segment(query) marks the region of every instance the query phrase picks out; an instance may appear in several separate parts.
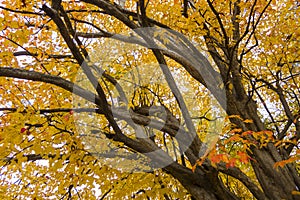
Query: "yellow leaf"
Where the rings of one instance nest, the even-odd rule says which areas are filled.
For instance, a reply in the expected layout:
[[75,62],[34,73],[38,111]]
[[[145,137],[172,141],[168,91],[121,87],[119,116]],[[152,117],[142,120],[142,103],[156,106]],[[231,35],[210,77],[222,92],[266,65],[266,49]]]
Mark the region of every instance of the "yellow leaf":
[[233,84],[231,83],[229,83],[228,86],[229,91],[232,92],[233,88]]
[[13,28],[18,28],[19,26],[18,22],[17,21],[13,21],[10,23],[10,27]]
[[300,192],[298,191],[294,191],[296,190],[292,191],[292,195],[300,195]]
[[247,119],[242,122],[246,123],[253,123],[253,120],[251,119]]

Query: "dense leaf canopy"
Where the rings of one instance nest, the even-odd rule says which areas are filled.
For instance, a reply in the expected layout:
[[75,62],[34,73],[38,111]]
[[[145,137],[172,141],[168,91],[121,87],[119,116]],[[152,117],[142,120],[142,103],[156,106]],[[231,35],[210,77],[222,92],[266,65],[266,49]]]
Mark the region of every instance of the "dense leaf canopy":
[[229,199],[300,199],[299,151],[300,126],[300,2],[293,0],[147,0],[115,0],[33,0],[1,0],[0,5],[0,191],[0,199]]

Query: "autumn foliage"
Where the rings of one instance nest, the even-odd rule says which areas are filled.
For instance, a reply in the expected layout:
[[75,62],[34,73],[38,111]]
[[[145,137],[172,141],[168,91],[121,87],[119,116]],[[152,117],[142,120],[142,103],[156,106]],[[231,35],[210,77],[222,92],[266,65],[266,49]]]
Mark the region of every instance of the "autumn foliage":
[[51,0],[19,1],[1,0],[0,8],[0,199],[209,199],[254,199],[265,200],[300,199],[300,145],[300,2],[293,0],[147,0],[114,0]]

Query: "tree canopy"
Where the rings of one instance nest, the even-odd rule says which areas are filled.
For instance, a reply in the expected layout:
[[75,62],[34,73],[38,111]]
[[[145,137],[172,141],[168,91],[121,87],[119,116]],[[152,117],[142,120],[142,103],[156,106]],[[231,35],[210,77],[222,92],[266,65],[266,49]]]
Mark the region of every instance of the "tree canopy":
[[0,198],[5,199],[204,199],[212,200],[253,199],[265,200],[300,199],[299,151],[300,125],[300,2],[292,0],[147,0],[114,0],[46,0],[22,1],[1,0],[0,5],[0,131]]

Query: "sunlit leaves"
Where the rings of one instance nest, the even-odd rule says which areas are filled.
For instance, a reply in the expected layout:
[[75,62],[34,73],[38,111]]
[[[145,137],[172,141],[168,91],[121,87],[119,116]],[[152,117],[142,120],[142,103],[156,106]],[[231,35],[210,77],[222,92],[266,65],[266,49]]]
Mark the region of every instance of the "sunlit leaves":
[[[269,145],[274,144],[279,157],[285,155],[273,167],[279,171],[286,166],[298,165],[299,157],[297,134],[299,115],[299,6],[296,2],[287,0],[267,1],[262,0],[252,1],[213,1],[207,0],[191,1],[187,11],[188,17],[183,16],[183,8],[182,1],[163,1],[147,1],[146,12],[152,26],[167,26],[184,34],[207,56],[217,73],[221,72],[224,83],[218,86],[228,92],[226,97],[231,97],[236,91],[235,81],[227,81],[236,75],[230,69],[235,68],[235,73],[239,74],[247,96],[239,102],[232,102],[233,109],[227,108],[231,114],[226,119],[225,125],[218,119],[223,117],[222,112],[215,112],[214,102],[207,89],[196,80],[179,64],[169,57],[165,59],[183,95],[198,136],[205,147],[198,162],[193,167],[188,161],[188,152],[183,155],[174,134],[166,131],[155,130],[151,127],[141,126],[143,130],[152,135],[151,139],[175,161],[188,171],[191,167],[196,174],[198,167],[205,172],[207,166],[216,171],[226,187],[241,198],[251,198],[245,188],[234,178],[220,172],[239,169],[256,184],[256,177],[250,165],[259,161],[255,159],[254,152],[267,149]],[[120,166],[141,169],[150,162],[148,158],[125,159],[121,157],[137,153],[122,142],[117,142],[112,139],[116,134],[108,120],[100,112],[100,106],[74,95],[56,86],[38,82],[0,77],[0,146],[1,164],[0,191],[10,191],[8,198],[57,199],[76,198],[81,199],[113,198],[159,199],[163,197],[171,199],[186,199],[190,196],[175,179],[159,170],[149,173],[134,173],[122,171]],[[182,116],[182,111],[167,84],[152,82],[163,77],[161,72],[158,76],[153,72],[159,72],[156,58],[150,49],[124,44],[116,33],[128,38],[141,38],[115,17],[108,15],[107,10],[79,1],[62,1],[62,9],[57,11],[59,19],[63,21],[76,48],[69,49],[60,32],[62,27],[57,27],[53,19],[42,11],[42,3],[51,6],[50,1],[2,1],[0,19],[1,67],[11,67],[49,74],[69,80],[96,94],[95,88],[79,69],[81,65],[72,53],[76,49],[80,55],[87,58],[87,63],[104,91],[109,104],[108,109],[117,107],[137,113],[141,107],[159,106],[167,109],[173,116],[173,122],[168,124],[178,129],[179,124],[186,132],[186,122]],[[122,8],[117,7],[118,1],[110,1],[118,12],[123,12],[126,19],[138,26],[142,25],[143,21],[137,1],[126,1]],[[178,45],[177,38],[168,37],[168,31],[156,31],[148,35],[160,41],[160,47],[167,48],[171,43]],[[117,116],[113,116],[124,135],[130,139],[138,139],[133,126]],[[119,101],[120,93],[108,75],[121,83],[128,102]],[[165,122],[162,114],[149,112],[144,115],[138,113],[140,117]],[[292,146],[290,156],[281,153]],[[254,106],[249,109],[255,100],[258,106],[259,115]],[[109,159],[106,155],[115,156],[119,159]],[[86,113],[79,110],[90,108]],[[105,70],[106,79],[101,72]]]

